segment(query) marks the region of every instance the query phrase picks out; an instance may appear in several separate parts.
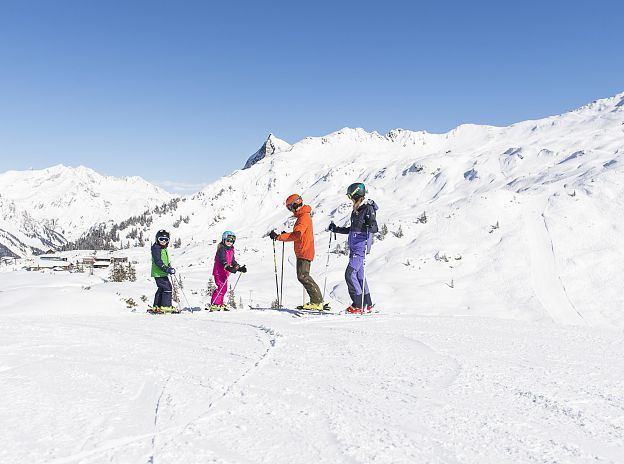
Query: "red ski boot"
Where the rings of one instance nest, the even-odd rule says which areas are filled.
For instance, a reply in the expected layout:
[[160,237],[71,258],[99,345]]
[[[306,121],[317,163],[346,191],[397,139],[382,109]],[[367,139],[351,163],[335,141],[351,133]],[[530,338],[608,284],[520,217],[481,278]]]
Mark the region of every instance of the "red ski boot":
[[362,308],[351,306],[345,309],[345,312],[351,314],[362,314],[363,312]]

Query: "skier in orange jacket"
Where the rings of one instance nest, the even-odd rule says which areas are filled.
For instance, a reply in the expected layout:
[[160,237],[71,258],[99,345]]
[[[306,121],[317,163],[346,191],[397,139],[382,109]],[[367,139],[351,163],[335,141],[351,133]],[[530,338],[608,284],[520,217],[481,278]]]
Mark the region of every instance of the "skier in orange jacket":
[[296,268],[298,281],[304,286],[310,298],[310,302],[303,305],[302,309],[324,309],[322,294],[319,287],[310,275],[310,267],[315,254],[314,245],[313,225],[310,214],[312,208],[308,205],[304,205],[301,196],[297,194],[292,194],[286,200],[285,204],[288,210],[292,212],[297,219],[292,232],[277,234],[274,230],[269,233],[270,239],[286,242],[294,241],[294,249],[297,260]]

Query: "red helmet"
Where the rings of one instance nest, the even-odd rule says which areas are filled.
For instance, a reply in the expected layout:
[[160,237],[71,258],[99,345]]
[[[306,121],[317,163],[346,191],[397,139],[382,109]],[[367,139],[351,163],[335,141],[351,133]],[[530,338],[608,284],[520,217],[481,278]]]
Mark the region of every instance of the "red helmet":
[[293,212],[303,205],[303,201],[300,195],[296,194],[291,194],[293,195],[288,196],[285,202],[285,207],[286,205],[287,209]]

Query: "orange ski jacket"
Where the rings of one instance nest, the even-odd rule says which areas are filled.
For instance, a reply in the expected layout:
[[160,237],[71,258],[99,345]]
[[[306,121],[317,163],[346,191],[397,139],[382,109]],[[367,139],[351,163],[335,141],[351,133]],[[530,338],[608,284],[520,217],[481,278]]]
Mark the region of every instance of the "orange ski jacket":
[[279,234],[275,239],[284,242],[294,242],[294,251],[297,258],[313,261],[315,253],[314,244],[313,225],[311,217],[311,207],[308,205],[304,205],[293,214],[297,219],[292,232]]

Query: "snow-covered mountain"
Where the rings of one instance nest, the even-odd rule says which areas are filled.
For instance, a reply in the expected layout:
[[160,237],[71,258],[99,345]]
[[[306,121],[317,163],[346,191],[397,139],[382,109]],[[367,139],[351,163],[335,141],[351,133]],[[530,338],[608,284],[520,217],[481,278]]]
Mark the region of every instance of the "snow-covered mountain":
[[269,134],[268,138],[258,151],[249,157],[243,168],[243,169],[247,169],[266,157],[274,154],[292,149],[292,146],[286,142],[276,137],[272,134]]
[[[463,125],[443,135],[397,129],[383,135],[358,129],[344,129],[322,137],[307,138],[291,146],[284,143],[268,151],[274,136],[238,171],[211,184],[179,205],[177,213],[154,222],[148,236],[161,227],[172,228],[173,237],[182,239],[182,250],[172,259],[187,265],[197,265],[197,256],[205,256],[206,276],[210,273],[212,243],[226,228],[238,231],[240,260],[262,275],[259,286],[269,302],[274,292],[272,248],[264,235],[273,228],[286,229],[292,222],[282,203],[288,195],[297,191],[313,207],[318,257],[312,271],[322,282],[329,236],[324,230],[331,219],[344,224],[350,215],[350,204],[345,195],[345,187],[356,180],[365,182],[373,199],[380,205],[379,220],[390,232],[374,245],[367,268],[374,297],[385,305],[414,305],[423,313],[480,315],[484,308],[495,308],[498,316],[532,320],[548,319],[563,323],[624,325],[624,296],[618,289],[624,268],[621,218],[624,214],[623,187],[624,93],[557,116],[500,127]],[[342,275],[346,257],[332,253],[328,278],[330,297],[345,304],[347,294]],[[300,287],[291,275],[284,294],[300,302]],[[420,305],[425,294],[439,295],[435,309]]]
[[[433,463],[621,463],[624,455],[622,330],[624,321],[622,220],[624,209],[623,191],[624,93],[562,115],[502,128],[464,125],[444,135],[395,130],[385,135],[352,129],[303,140],[282,151],[267,143],[246,168],[215,182],[192,197],[179,199],[104,230],[124,245],[140,243],[161,227],[170,228],[175,245],[170,250],[182,315],[151,315],[144,312],[156,288],[150,276],[150,251],[139,246],[99,256],[123,258],[136,265],[137,281],[112,282],[109,268],[87,272],[25,271],[19,262],[0,263],[0,342],[2,420],[0,462],[244,462],[283,464],[318,462]],[[317,257],[311,272],[322,287],[327,277],[327,300],[333,304],[330,312],[292,317],[292,310],[261,309],[276,297],[274,247],[265,232],[291,226],[283,200],[295,191],[314,207]],[[344,243],[345,235],[335,241],[323,230],[331,219],[343,224],[351,213],[345,186],[362,179],[379,205],[378,219],[383,229],[367,259],[367,274],[377,311],[362,316],[339,313],[348,296],[343,282],[347,256],[326,251]],[[237,231],[236,257],[250,272],[229,277],[240,309],[227,312],[202,311],[216,245],[224,228]],[[288,308],[302,301],[290,244],[285,245],[284,303]],[[68,250],[63,256],[74,261],[86,253]],[[25,213],[13,207],[10,221],[17,222]]]
[[85,167],[74,168],[58,165],[47,169],[23,171],[10,171],[0,174],[0,243],[14,254],[23,255],[39,250],[61,245],[67,241],[77,238],[92,226],[102,222],[117,222],[170,200],[173,196],[139,177],[130,177],[118,178],[101,175]]
[[[286,196],[298,192],[313,208],[318,254],[312,272],[319,282],[324,282],[328,250],[344,246],[344,235],[330,245],[326,226],[332,220],[339,224],[348,222],[351,206],[345,195],[346,186],[355,181],[365,181],[370,195],[379,205],[379,222],[389,233],[379,236],[366,265],[374,299],[384,306],[411,305],[421,314],[483,315],[528,320],[551,320],[562,323],[624,326],[624,295],[619,291],[620,277],[624,271],[622,226],[617,219],[624,215],[623,189],[624,92],[564,114],[504,127],[462,125],[443,135],[396,129],[385,135],[347,128],[322,137],[309,137],[291,146],[272,135],[241,169],[161,211],[148,223],[118,227],[120,243],[135,245],[161,228],[170,228],[173,240],[181,239],[182,247],[171,254],[174,262],[205,280],[210,276],[214,243],[225,229],[237,231],[239,261],[247,264],[251,272],[244,279],[256,279],[254,300],[274,300],[273,250],[265,234],[272,229],[287,230],[293,222],[283,204]],[[65,227],[76,222],[76,214],[63,216],[61,206],[87,201],[77,193],[43,203],[22,193],[21,203],[32,216],[53,217]],[[338,306],[348,302],[343,275],[347,257],[338,253],[329,254],[326,297]],[[104,195],[84,187],[89,201],[98,202],[99,217],[79,217],[86,224],[123,216],[119,202],[135,194]],[[292,272],[286,271],[284,300],[301,301],[301,289]],[[427,294],[436,296],[435,308],[425,303]],[[288,244],[286,268],[295,264]]]

